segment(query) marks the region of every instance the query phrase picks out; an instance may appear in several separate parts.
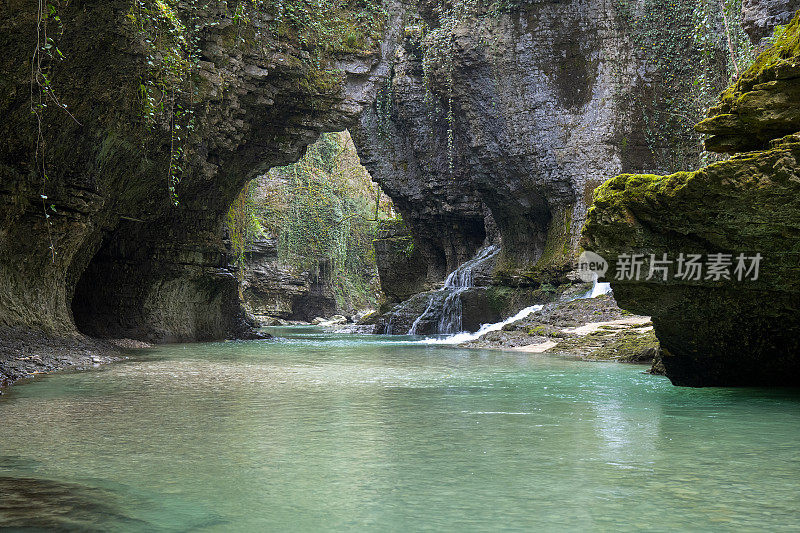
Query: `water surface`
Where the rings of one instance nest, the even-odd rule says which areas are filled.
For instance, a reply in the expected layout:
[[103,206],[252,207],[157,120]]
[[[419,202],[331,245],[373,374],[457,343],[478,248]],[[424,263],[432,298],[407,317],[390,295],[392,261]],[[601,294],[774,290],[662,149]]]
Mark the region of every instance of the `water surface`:
[[796,530],[800,522],[800,396],[790,391],[755,389],[675,389],[663,378],[645,375],[641,366],[580,362],[556,357],[416,344],[398,337],[331,335],[310,328],[276,330],[290,339],[163,346],[137,355],[133,360],[87,372],[52,375],[11,389],[0,401],[0,527],[21,525],[123,531],[349,531],[590,529],[601,530]]

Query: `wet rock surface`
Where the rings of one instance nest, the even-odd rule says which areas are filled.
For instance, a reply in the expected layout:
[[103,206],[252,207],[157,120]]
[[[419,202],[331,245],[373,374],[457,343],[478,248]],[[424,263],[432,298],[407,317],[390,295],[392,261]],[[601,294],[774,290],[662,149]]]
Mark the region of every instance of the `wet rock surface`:
[[[668,377],[677,385],[704,386],[768,385],[800,386],[800,201],[800,133],[766,141],[772,135],[784,135],[789,128],[800,129],[800,124],[785,119],[800,108],[800,40],[800,19],[796,16],[774,48],[766,50],[740,80],[721,96],[722,103],[711,111],[713,116],[700,126],[713,136],[708,143],[737,150],[766,144],[763,150],[742,153],[694,172],[683,172],[668,176],[621,175],[597,189],[584,231],[585,247],[600,254],[613,266],[607,274],[621,307],[650,316],[663,349],[663,365]],[[665,253],[673,259],[664,281],[633,279],[617,272],[620,255],[635,253],[661,258]],[[678,276],[677,254],[697,254],[707,263],[710,257],[722,257],[725,275]],[[757,254],[759,258],[757,276],[752,264]],[[758,102],[782,102],[777,108]]]
[[60,337],[43,334],[38,334],[16,328],[0,328],[0,390],[19,380],[50,372],[67,368],[81,369],[120,360],[124,357],[123,349],[145,347],[148,345],[127,339],[111,341],[101,341],[80,335]]
[[490,332],[478,339],[462,344],[466,347],[512,349],[528,352],[567,355],[589,360],[627,362],[649,364],[659,357],[659,344],[653,332],[649,318],[634,315],[619,308],[611,295],[599,297],[547,303],[540,311],[535,312],[520,320],[506,325],[502,330]]
[[23,531],[35,530],[44,531],[103,531],[110,527],[123,525],[136,528],[146,528],[148,524],[124,514],[120,511],[114,494],[108,491],[81,486],[76,484],[31,478],[18,478],[0,475],[0,529]]

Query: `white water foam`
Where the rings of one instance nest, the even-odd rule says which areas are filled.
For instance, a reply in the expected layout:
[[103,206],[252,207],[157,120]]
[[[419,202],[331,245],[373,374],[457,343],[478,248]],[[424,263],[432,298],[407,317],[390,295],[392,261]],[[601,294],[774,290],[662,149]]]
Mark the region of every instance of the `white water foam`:
[[449,337],[438,339],[434,338],[424,339],[420,342],[427,344],[458,344],[474,340],[492,331],[499,331],[506,325],[525,318],[531,314],[542,309],[544,305],[536,305],[525,308],[516,314],[500,322],[482,325],[479,330],[473,333],[465,332],[458,333]]
[[[430,338],[424,339],[420,342],[426,344],[458,344],[475,340],[489,332],[501,330],[506,325],[512,323],[527,317],[532,313],[540,311],[544,305],[535,305],[526,308],[520,311],[516,314],[500,322],[482,325],[479,330],[473,333],[465,332],[460,332],[445,338]],[[612,290],[609,283],[600,283],[596,275],[593,278],[593,288],[583,295],[575,299],[585,299],[594,298],[612,292]]]

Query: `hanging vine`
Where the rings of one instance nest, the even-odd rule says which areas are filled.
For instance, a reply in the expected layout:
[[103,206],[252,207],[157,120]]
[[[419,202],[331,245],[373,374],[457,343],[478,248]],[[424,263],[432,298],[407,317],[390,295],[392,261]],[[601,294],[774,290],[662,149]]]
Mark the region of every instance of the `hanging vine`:
[[69,0],[37,0],[35,34],[35,44],[31,59],[30,94],[30,110],[36,121],[36,137],[34,155],[35,169],[41,180],[41,189],[39,195],[48,236],[51,261],[55,262],[57,253],[52,231],[51,212],[56,213],[56,206],[48,202],[46,187],[48,179],[47,148],[44,133],[44,114],[49,105],[65,113],[80,126],[80,124],[68,109],[67,105],[62,103],[54,90],[52,79],[52,67],[54,62],[65,60],[65,55],[58,46],[64,31],[60,10],[69,6]]
[[623,88],[617,91],[618,97],[635,99],[630,104],[632,115],[638,117],[643,127],[647,145],[654,157],[655,167],[648,171],[667,172],[706,164],[719,157],[704,151],[702,136],[694,131],[693,126],[702,119],[719,94],[754,58],[754,50],[740,25],[726,23],[734,18],[741,8],[741,0],[618,0],[615,6],[621,29],[630,39],[634,54],[645,66],[648,78],[646,91],[636,94]]

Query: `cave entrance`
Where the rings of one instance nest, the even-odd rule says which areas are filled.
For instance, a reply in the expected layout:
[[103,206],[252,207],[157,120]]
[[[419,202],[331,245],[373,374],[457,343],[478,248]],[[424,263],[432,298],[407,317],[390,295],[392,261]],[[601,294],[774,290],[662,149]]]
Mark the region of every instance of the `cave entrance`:
[[120,329],[118,321],[114,319],[116,311],[112,302],[118,299],[116,293],[120,287],[119,279],[115,280],[115,270],[112,265],[108,251],[108,243],[105,241],[89,262],[76,283],[71,302],[71,308],[73,320],[78,331],[88,336],[101,338],[120,337]]
[[318,317],[326,318],[336,314],[347,315],[378,307],[382,298],[380,279],[373,242],[383,226],[398,221],[398,215],[394,204],[362,164],[349,132],[323,133],[316,142],[308,146],[305,153],[297,162],[281,167],[275,167],[249,183],[235,201],[227,219],[227,229],[232,249],[240,265],[241,294],[246,308],[261,322],[268,322],[276,318],[308,321]]

